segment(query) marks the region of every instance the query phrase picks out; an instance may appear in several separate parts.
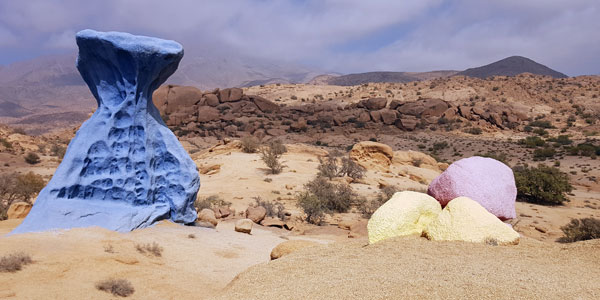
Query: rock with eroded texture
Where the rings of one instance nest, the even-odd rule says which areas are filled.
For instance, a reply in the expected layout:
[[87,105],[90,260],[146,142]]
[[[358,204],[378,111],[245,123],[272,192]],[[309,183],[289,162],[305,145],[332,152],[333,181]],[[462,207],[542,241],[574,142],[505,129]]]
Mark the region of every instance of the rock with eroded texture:
[[428,189],[428,194],[436,198],[443,207],[452,199],[463,196],[471,198],[480,204],[490,212],[502,220],[516,218],[515,204],[517,192],[513,171],[506,165],[494,159],[475,156],[459,160],[453,163],[439,176],[432,181]]
[[430,240],[443,241],[461,241],[481,243],[486,243],[494,245],[501,245],[518,244],[520,239],[520,235],[508,225],[504,223],[475,201],[467,197],[460,197],[451,200],[435,220],[428,225],[424,231],[424,235]]
[[239,219],[241,220],[237,220],[235,224],[235,231],[238,232],[250,234],[251,233],[254,222],[252,220],[248,219]]
[[26,217],[29,213],[32,207],[33,206],[29,203],[20,201],[18,202],[13,202],[9,207],[7,211],[7,218],[10,219],[22,219]]
[[380,143],[369,141],[364,141],[354,145],[349,154],[350,158],[362,166],[368,169],[373,169],[381,171],[388,171],[394,154],[392,149],[390,146]]
[[422,193],[410,191],[397,192],[386,202],[375,211],[368,222],[367,226],[369,241],[371,244],[392,237],[410,235],[416,234],[420,235],[428,224],[437,218],[442,209],[439,203],[429,195]]
[[62,161],[48,185],[41,191],[29,215],[12,233],[30,232],[78,227],[98,226],[124,232],[149,226],[160,220],[167,219],[177,223],[190,224],[196,220],[196,212],[193,205],[200,183],[196,166],[175,136],[165,125],[152,101],[152,93],[176,70],[183,55],[182,45],[171,41],[116,32],[99,32],[91,30],[82,30],[76,37],[79,53],[77,60],[77,67],[98,103],[98,108],[89,120],[85,121],[70,144]]

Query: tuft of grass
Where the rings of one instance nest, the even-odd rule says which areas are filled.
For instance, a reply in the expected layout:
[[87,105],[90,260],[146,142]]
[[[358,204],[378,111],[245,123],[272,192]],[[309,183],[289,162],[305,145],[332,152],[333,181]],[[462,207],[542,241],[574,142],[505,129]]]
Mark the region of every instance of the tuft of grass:
[[113,294],[113,295],[123,297],[127,297],[133,294],[135,290],[132,284],[128,280],[124,279],[108,279],[99,282],[95,284],[96,289]]
[[158,243],[154,242],[151,245],[150,243],[144,244],[137,244],[135,247],[136,249],[139,253],[152,255],[156,257],[161,257],[163,249]]
[[194,234],[188,234],[187,238],[188,237],[190,239],[195,239],[196,237],[196,235]]
[[495,238],[491,237],[487,237],[486,239],[485,237],[484,243],[487,245],[494,246],[498,246],[499,244],[498,240]]
[[8,272],[13,273],[21,270],[24,265],[31,264],[33,261],[29,255],[22,252],[17,252],[0,258],[0,272]]

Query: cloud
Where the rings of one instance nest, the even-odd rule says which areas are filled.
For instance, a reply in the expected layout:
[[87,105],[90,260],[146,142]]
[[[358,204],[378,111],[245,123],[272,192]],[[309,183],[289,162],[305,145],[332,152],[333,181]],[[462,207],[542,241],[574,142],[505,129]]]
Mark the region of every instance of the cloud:
[[374,0],[297,0],[293,1],[261,0],[200,1],[190,0],[169,1],[159,0],[108,0],[102,1],[46,0],[12,1],[0,0],[0,39],[0,51],[19,49],[34,56],[61,49],[74,49],[73,34],[84,28],[125,31],[177,40],[183,44],[188,54],[197,53],[210,49],[220,52],[287,61],[308,63],[334,71],[353,72],[376,70],[417,71],[440,69],[462,69],[487,63],[512,55],[524,55],[571,75],[600,72],[600,40],[596,37],[600,29],[600,2],[588,0],[492,0],[488,1],[468,0],[414,0],[396,1]]

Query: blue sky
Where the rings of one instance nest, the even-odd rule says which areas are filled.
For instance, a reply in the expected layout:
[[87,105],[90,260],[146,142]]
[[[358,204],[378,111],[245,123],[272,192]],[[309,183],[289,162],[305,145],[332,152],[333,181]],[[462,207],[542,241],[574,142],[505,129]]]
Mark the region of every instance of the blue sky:
[[107,0],[99,1],[59,0],[0,0],[0,65],[43,55],[75,51],[74,34],[81,29],[116,30],[177,40],[185,46],[187,55],[201,55],[207,52],[217,52],[313,65],[322,69],[346,73],[381,70],[394,71],[423,71],[445,69],[462,69],[489,63],[511,55],[526,56],[569,75],[600,74],[600,0],[457,0],[453,1],[437,0],[307,0],[303,1],[253,0],[206,1],[186,0]]

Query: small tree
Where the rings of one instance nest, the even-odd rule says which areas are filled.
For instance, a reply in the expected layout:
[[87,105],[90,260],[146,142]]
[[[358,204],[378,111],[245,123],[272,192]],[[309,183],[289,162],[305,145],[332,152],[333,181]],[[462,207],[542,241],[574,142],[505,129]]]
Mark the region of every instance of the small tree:
[[517,199],[525,202],[534,203],[545,205],[560,205],[567,201],[566,193],[571,192],[573,188],[569,182],[567,174],[554,167],[549,167],[541,164],[537,167],[517,166],[513,169],[518,192]]
[[340,213],[344,213],[348,211],[352,204],[356,202],[356,195],[350,186],[345,184],[334,184],[330,182],[324,177],[319,176],[309,182],[305,186],[305,190],[298,195],[297,200],[298,207],[302,208],[307,216],[307,222],[315,224],[319,224],[325,214],[329,214],[333,212]]
[[24,158],[26,162],[33,165],[34,164],[36,164],[40,162],[40,158],[36,153],[30,152],[29,152]]

